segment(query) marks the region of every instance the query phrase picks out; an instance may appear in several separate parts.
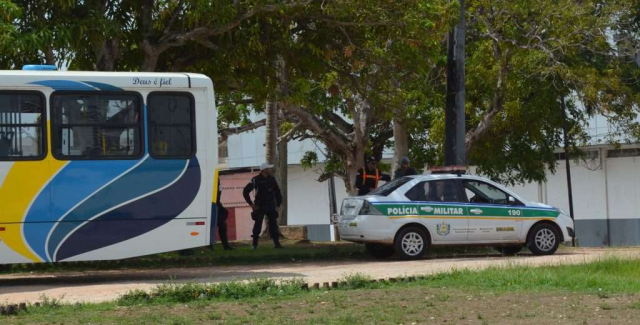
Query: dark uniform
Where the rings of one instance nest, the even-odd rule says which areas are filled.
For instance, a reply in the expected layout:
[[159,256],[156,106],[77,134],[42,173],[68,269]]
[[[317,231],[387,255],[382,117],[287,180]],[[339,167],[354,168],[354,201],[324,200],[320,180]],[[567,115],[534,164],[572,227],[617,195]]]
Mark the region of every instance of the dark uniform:
[[376,168],[372,170],[365,167],[359,170],[356,180],[356,187],[358,190],[358,196],[369,194],[368,193],[377,188],[380,180],[387,181],[391,180],[390,176],[382,173]]
[[218,180],[218,187],[217,191],[218,191],[216,207],[217,209],[217,226],[218,230],[219,238],[225,250],[230,250],[232,249],[228,242],[227,227],[226,221],[228,216],[228,210],[222,205],[221,200],[221,196],[220,183]]
[[405,176],[417,175],[418,174],[416,170],[412,167],[408,167],[404,169],[400,168],[395,171],[394,175],[394,179],[396,179]]
[[[270,233],[276,247],[280,247],[278,225],[277,223],[278,213],[276,209],[282,204],[282,195],[276,180],[273,176],[264,176],[261,174],[252,178],[250,183],[246,185],[243,191],[243,195],[246,202],[250,205],[256,204],[257,208],[252,213],[252,219],[255,221],[253,229],[253,247],[257,246],[259,236],[262,230],[262,226],[265,215],[267,216],[268,220]],[[250,196],[252,190],[256,190],[255,197],[255,202],[252,203]]]

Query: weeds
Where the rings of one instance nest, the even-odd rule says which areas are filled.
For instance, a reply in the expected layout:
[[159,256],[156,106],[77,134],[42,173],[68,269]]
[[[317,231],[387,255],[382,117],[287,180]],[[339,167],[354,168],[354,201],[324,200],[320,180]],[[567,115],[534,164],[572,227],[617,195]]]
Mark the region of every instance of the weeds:
[[600,304],[600,309],[605,310],[612,310],[614,309],[613,306],[607,303]]
[[131,291],[119,298],[117,303],[122,306],[128,306],[152,302],[165,303],[182,303],[200,300],[236,300],[267,296],[275,296],[292,295],[297,294],[303,291],[303,281],[298,279],[288,280],[283,280],[278,283],[273,279],[256,279],[245,283],[241,282],[215,283],[209,284],[186,283],[188,284],[166,284],[160,285],[155,288],[149,293],[138,290]]

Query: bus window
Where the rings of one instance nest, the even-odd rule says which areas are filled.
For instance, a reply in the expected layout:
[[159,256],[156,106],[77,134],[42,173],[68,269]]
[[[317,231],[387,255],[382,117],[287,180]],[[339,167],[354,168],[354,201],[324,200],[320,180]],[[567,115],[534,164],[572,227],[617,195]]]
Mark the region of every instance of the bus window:
[[140,97],[135,94],[128,93],[118,94],[62,93],[54,93],[51,98],[53,146],[53,152],[56,157],[62,159],[135,159],[140,157],[142,153],[141,122],[141,105]]
[[149,145],[150,156],[158,158],[190,158],[195,152],[195,133],[194,120],[195,118],[193,97],[189,93],[167,92],[157,92],[149,94],[148,101]]
[[0,160],[38,160],[44,157],[45,149],[43,136],[44,132],[45,118],[43,113],[44,101],[44,96],[38,92],[19,92],[8,91],[6,92],[0,92]]

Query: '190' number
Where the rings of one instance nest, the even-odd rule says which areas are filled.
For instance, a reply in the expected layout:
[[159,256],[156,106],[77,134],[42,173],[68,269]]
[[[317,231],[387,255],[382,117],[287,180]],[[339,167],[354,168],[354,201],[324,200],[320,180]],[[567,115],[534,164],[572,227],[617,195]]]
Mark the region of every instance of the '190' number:
[[521,214],[521,210],[508,210],[509,215],[512,216],[520,216]]

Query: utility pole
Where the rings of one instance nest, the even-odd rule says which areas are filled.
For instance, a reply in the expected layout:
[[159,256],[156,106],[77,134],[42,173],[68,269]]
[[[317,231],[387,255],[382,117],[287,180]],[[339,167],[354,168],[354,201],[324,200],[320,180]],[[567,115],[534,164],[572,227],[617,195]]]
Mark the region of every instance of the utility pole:
[[459,24],[449,33],[448,42],[447,65],[447,80],[446,97],[445,120],[445,165],[466,165],[465,138],[466,133],[465,124],[465,47],[466,21],[465,0],[460,0]]
[[576,231],[575,226],[574,211],[573,206],[572,187],[570,165],[569,147],[568,130],[565,98],[562,95],[561,99],[562,113],[563,122],[562,120],[564,142],[564,146],[565,162],[567,179],[568,195],[570,215],[571,218],[574,222],[574,235],[572,239],[572,246],[576,247],[575,237]]

